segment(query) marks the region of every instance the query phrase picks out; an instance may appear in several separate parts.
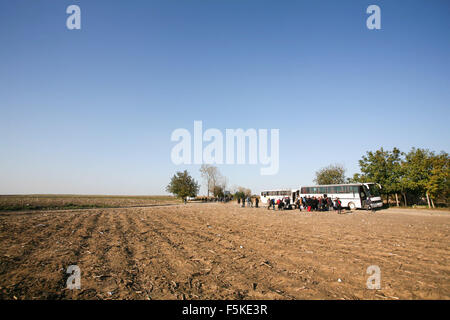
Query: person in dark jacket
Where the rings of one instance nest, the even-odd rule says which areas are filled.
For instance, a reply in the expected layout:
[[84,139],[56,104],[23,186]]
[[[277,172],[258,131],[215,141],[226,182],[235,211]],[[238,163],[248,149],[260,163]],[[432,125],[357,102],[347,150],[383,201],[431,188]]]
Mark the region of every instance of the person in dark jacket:
[[308,212],[310,212],[312,208],[312,204],[311,201],[312,199],[308,196],[305,200],[306,207]]
[[375,208],[372,206],[372,202],[369,196],[366,201],[367,210],[369,210],[373,213],[375,212]]
[[336,208],[338,212],[338,214],[341,214],[342,208],[342,204],[339,198],[336,198],[335,204],[336,202]]
[[285,209],[290,209],[290,199],[291,198],[287,197],[283,200],[285,200],[284,203],[285,201],[284,205]]
[[328,197],[326,198],[327,206],[328,211],[332,210],[333,206],[333,203],[330,197]]

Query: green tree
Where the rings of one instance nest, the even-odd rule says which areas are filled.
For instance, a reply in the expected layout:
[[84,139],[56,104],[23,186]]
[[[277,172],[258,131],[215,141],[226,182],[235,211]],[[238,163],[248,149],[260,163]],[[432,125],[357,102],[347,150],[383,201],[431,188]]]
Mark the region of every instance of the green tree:
[[450,159],[448,153],[442,152],[437,155],[433,155],[431,159],[431,175],[425,187],[428,195],[427,199],[428,201],[428,205],[432,204],[433,208],[435,207],[434,200],[442,199],[447,205],[450,194]]
[[235,200],[236,199],[241,198],[241,199],[244,198],[251,196],[252,194],[251,190],[247,188],[241,187],[237,187],[237,189],[234,195]]
[[351,177],[347,178],[347,183],[358,183],[369,182],[368,180],[367,182],[367,177],[365,175],[357,173],[356,173]]
[[241,199],[245,198],[245,193],[241,191],[236,191],[234,195],[234,199]]
[[406,156],[403,168],[404,172],[403,181],[407,189],[421,196],[425,196],[429,207],[435,207],[434,200],[436,200],[440,197],[447,201],[449,192],[449,155],[444,152],[437,154],[427,149],[413,148]]
[[349,182],[374,182],[382,184],[383,193],[387,195],[388,199],[390,194],[394,194],[399,206],[398,193],[402,194],[405,204],[408,205],[408,200],[407,195],[414,195],[420,198],[426,197],[429,207],[435,207],[434,201],[440,199],[447,203],[450,191],[450,182],[449,155],[443,151],[437,155],[427,149],[413,148],[406,154],[395,148],[392,151],[381,149],[374,152],[367,152],[359,162],[361,174],[355,174]]
[[166,187],[166,191],[173,194],[179,198],[184,200],[188,197],[195,197],[198,193],[199,189],[199,185],[189,174],[186,170],[183,172],[178,172],[172,177],[170,182],[168,186]]
[[353,178],[354,182],[373,182],[381,184],[383,193],[384,193],[389,201],[389,194],[395,194],[397,206],[399,205],[398,197],[397,193],[401,191],[402,161],[402,157],[404,154],[398,149],[394,147],[392,151],[381,149],[374,151],[376,152],[368,151],[359,161],[360,169],[363,174],[355,174]]
[[416,148],[412,148],[411,151],[406,154],[405,160],[402,164],[402,171],[401,186],[403,194],[405,198],[405,202],[407,202],[406,197],[406,191],[409,191],[414,194],[429,197],[427,190],[427,183],[431,177],[432,165],[431,159],[435,155],[427,149]]
[[345,169],[342,165],[336,164],[334,165],[330,165],[327,167],[322,168],[315,173],[316,177],[315,176],[314,182],[318,184],[318,185],[335,184],[341,184],[346,182],[345,173]]
[[225,189],[221,186],[215,186],[213,192],[214,197],[224,197],[224,195]]

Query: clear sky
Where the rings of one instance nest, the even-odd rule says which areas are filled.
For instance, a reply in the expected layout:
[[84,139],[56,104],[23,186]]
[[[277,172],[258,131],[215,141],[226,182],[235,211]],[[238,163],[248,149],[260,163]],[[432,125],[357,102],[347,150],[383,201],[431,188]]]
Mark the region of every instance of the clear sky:
[[[174,0],[146,1],[60,0],[0,0],[0,194],[39,193],[122,194],[163,194],[171,176],[177,171],[186,169],[200,181],[199,165],[173,165],[169,154],[175,143],[170,141],[171,132],[179,127],[193,131],[193,120],[202,120],[204,128],[280,129],[280,170],[276,176],[260,176],[260,165],[223,165],[218,167],[232,185],[248,186],[255,192],[276,187],[293,187],[312,183],[315,170],[332,163],[344,164],[349,176],[358,171],[358,161],[366,151],[394,147],[407,151],[414,146],[449,152],[450,142],[450,1],[356,1]],[[66,7],[75,3],[81,7],[82,30],[66,29]],[[381,7],[381,30],[368,30],[366,9],[371,3]]]

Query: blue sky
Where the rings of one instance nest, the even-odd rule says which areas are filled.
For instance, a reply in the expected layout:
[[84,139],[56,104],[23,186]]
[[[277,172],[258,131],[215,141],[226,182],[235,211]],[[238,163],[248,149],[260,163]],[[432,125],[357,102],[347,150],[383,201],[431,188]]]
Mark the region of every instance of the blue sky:
[[[170,177],[177,171],[186,169],[200,181],[199,165],[173,165],[169,155],[175,143],[170,141],[171,132],[179,127],[193,131],[193,120],[202,120],[205,129],[280,128],[280,170],[276,176],[260,176],[259,165],[218,166],[231,185],[249,186],[254,192],[275,187],[293,187],[312,183],[315,170],[332,163],[344,164],[349,176],[358,171],[358,161],[366,151],[394,147],[407,151],[414,146],[449,152],[450,46],[450,1],[270,1],[258,0],[64,1],[10,1],[0,0],[0,194],[37,193],[122,194],[163,194]],[[66,29],[66,8],[73,3],[81,7],[82,30]],[[368,30],[366,8],[373,3],[381,7],[381,30]]]

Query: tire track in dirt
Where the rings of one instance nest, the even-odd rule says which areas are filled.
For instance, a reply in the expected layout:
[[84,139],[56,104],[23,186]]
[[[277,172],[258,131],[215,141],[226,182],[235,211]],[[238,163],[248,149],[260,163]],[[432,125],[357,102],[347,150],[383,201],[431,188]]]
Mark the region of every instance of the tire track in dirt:
[[[264,262],[267,257],[257,254],[262,245],[266,247],[266,241],[260,238],[252,243],[248,239],[254,240],[253,236],[246,236],[244,242],[241,236],[235,233],[230,229],[230,225],[221,227],[220,224],[214,223],[214,229],[224,235],[221,240],[225,239],[231,244],[228,248],[232,249],[236,255],[231,266],[228,266],[227,272],[231,268],[240,273],[245,275],[246,282],[252,280],[256,282],[259,288],[271,291],[279,297],[286,299],[295,298],[291,295],[283,292],[288,291],[293,292],[292,287],[302,288],[301,290],[307,289],[306,286],[317,286],[318,280],[312,280],[308,273],[314,273],[314,269],[310,265],[305,267],[299,272],[297,263],[293,264],[291,259],[287,259],[283,257],[274,262],[269,262],[271,265],[265,264],[261,265],[261,261]],[[206,220],[195,216],[201,222],[193,224],[193,219],[182,217],[181,223],[177,223],[172,220],[169,222],[176,224],[175,230],[181,230],[180,235],[192,234],[192,232],[182,227],[191,224],[192,229],[198,229],[198,225],[207,225]],[[198,234],[194,235],[204,240],[216,241],[217,237],[213,232],[206,229],[206,232],[212,237],[208,239]],[[268,273],[271,277],[260,278],[258,270],[265,269],[270,267],[269,272],[261,272],[261,274]],[[239,244],[245,243],[243,253],[235,248],[240,248]],[[167,215],[172,219],[176,219],[177,215]],[[288,283],[288,288],[284,289],[282,283]],[[246,288],[253,286],[251,281]],[[226,252],[221,252],[220,256],[226,255]],[[215,246],[216,250],[219,247]]]
[[80,213],[79,219],[77,219],[67,226],[66,226],[65,231],[67,239],[67,246],[62,256],[60,262],[61,266],[60,270],[57,293],[59,294],[59,298],[64,299],[69,299],[74,297],[80,291],[67,289],[67,279],[71,276],[65,272],[70,265],[77,265],[81,270],[81,277],[85,271],[86,271],[81,263],[82,257],[85,255],[89,248],[89,242],[93,235],[95,229],[97,228],[100,217],[103,213],[103,211],[99,211],[95,212],[86,212]]
[[[356,274],[360,276],[354,281],[355,290],[357,289],[364,291],[367,295],[367,290],[364,290],[365,282],[367,277],[364,272],[366,267],[371,264],[369,258],[368,260],[369,262],[360,267],[359,273]],[[346,293],[347,297],[354,298],[360,298],[361,295],[356,296],[352,296],[351,293],[354,290],[350,290],[350,293]],[[328,289],[329,283],[326,283],[325,288],[323,288],[322,293],[328,293],[329,287]],[[347,249],[345,250],[347,256],[351,259],[352,251]],[[329,278],[330,272],[328,272],[325,276],[323,280],[329,282]],[[385,257],[386,256],[384,252],[380,252],[380,257]],[[189,219],[182,219],[183,223],[186,223],[186,221],[192,221]],[[321,250],[325,248],[318,248],[322,253],[327,251],[325,250]],[[250,236],[246,236],[245,239],[254,239]],[[336,288],[332,287],[332,291],[336,292]],[[373,298],[373,292],[368,296]],[[345,265],[340,269],[345,270]],[[334,280],[338,280],[336,274]],[[355,278],[353,274],[351,274],[352,278]],[[334,297],[338,297],[334,294],[333,295]],[[371,258],[374,259],[373,255]],[[351,277],[347,278],[351,279]],[[326,296],[330,296],[329,294]]]
[[140,298],[135,293],[137,284],[135,280],[138,273],[133,257],[133,250],[129,242],[129,238],[134,236],[134,226],[129,226],[124,214],[114,210],[107,210],[96,222],[95,228],[91,230],[92,236],[87,239],[85,251],[79,258],[80,264],[82,271],[82,290],[79,292],[73,292],[77,298],[88,299],[116,299],[131,298],[135,299]]
[[[165,234],[159,234],[165,241],[171,244],[171,246],[180,250],[180,254],[187,261],[194,259],[197,262],[207,263],[208,267],[201,270],[208,270],[205,275],[200,274],[196,274],[196,278],[200,280],[201,276],[206,277],[203,282],[208,283],[212,279],[206,279],[212,277],[208,274],[214,274],[214,268],[217,268],[217,262],[213,260],[219,256],[222,258],[234,253],[234,258],[224,267],[226,261],[222,260],[219,269],[224,269],[227,274],[232,274],[234,285],[232,285],[223,280],[219,279],[220,271],[215,276],[217,281],[222,283],[226,289],[231,288],[235,290],[228,295],[240,299],[245,298],[253,283],[248,278],[255,273],[249,273],[244,269],[237,266],[237,260],[244,258],[240,252],[229,251],[237,247],[236,241],[222,237],[219,242],[227,241],[228,245],[223,251],[219,248],[224,246],[214,245],[216,252],[212,252],[212,258],[210,249],[211,243],[217,242],[215,237],[210,234],[201,234],[185,228],[190,222],[183,225],[172,220],[165,219],[172,219],[176,216],[169,213],[162,217],[152,214],[152,224],[158,224],[159,228],[165,231]],[[292,296],[285,294],[280,290],[272,288],[267,284],[266,291],[273,291],[273,294],[279,298],[292,298]],[[264,288],[264,281],[260,278],[260,288]],[[193,225],[193,230],[199,230],[198,225]],[[211,254],[205,256],[208,251]],[[224,294],[222,289],[220,295]]]
[[[25,238],[27,242],[14,268],[8,275],[7,279],[1,279],[1,282],[4,286],[3,294],[10,298],[14,296],[18,297],[31,299],[39,297],[43,297],[53,299],[58,299],[65,296],[61,291],[65,283],[66,276],[65,271],[68,266],[73,263],[61,263],[60,258],[64,259],[71,255],[70,251],[67,247],[71,244],[68,239],[71,226],[81,227],[84,220],[84,214],[80,213],[76,215],[58,215],[51,217],[32,219],[26,222],[26,225],[35,225],[36,221],[47,223],[45,226],[34,227]],[[31,291],[21,290],[25,283],[36,289]],[[30,267],[35,271],[31,274],[27,271]],[[91,223],[95,225],[95,218]],[[75,249],[76,256],[78,249]],[[82,244],[82,238],[79,242]]]
[[110,274],[109,261],[107,256],[112,246],[111,243],[114,240],[108,237],[115,233],[109,233],[114,229],[111,218],[114,213],[108,210],[101,210],[86,232],[90,236],[82,235],[83,242],[74,253],[75,253],[76,264],[80,267],[81,273],[81,290],[66,290],[66,298],[75,299],[104,299],[108,298],[107,290],[114,290],[110,287],[115,287],[115,281]]
[[[198,296],[198,288],[191,281],[187,280],[191,274],[195,274],[201,271],[196,264],[192,263],[180,249],[178,245],[165,235],[163,231],[164,227],[155,222],[154,215],[152,215],[152,221],[148,223],[148,218],[143,216],[144,211],[140,211],[139,217],[133,216],[133,222],[141,232],[137,237],[133,238],[137,240],[135,247],[137,248],[136,255],[138,262],[142,267],[144,272],[139,274],[139,279],[143,284],[144,288],[149,286],[153,289],[152,298],[164,297],[166,299],[183,299]],[[147,254],[150,250],[150,255]]]
[[[299,298],[386,299],[394,298],[415,299],[441,298],[450,296],[449,237],[449,223],[447,216],[400,215],[391,213],[370,215],[364,212],[339,216],[326,213],[304,214],[240,208],[219,204],[196,205],[144,208],[81,210],[66,212],[41,212],[31,215],[0,215],[0,267],[4,268],[0,276],[0,298],[83,299],[295,299]],[[382,291],[365,290],[366,275],[365,270],[369,264],[378,264],[382,269]],[[82,274],[82,290],[65,290],[67,276],[65,271],[70,264],[79,264]],[[18,258],[9,265],[5,254]]]
[[146,216],[136,223],[140,225],[140,230],[147,230],[145,233],[145,239],[140,238],[145,242],[151,242],[156,245],[158,249],[156,255],[158,259],[153,261],[153,265],[161,263],[168,271],[161,277],[152,279],[156,281],[161,293],[165,295],[167,299],[180,299],[199,298],[202,294],[201,284],[196,278],[206,269],[205,265],[198,261],[195,262],[190,259],[191,257],[183,250],[178,241],[174,241],[167,235],[168,231],[166,224],[158,221],[155,214],[153,212],[150,219]]

